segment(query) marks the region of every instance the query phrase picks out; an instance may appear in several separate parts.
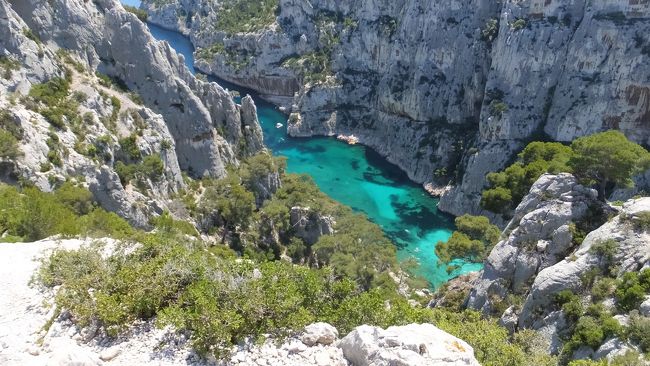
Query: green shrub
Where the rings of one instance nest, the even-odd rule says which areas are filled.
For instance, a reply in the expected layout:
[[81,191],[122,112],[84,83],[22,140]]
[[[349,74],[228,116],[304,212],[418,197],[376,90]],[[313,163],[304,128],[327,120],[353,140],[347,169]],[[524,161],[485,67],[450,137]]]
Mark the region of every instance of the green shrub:
[[594,301],[601,301],[605,299],[613,296],[616,290],[617,283],[615,279],[610,278],[602,278],[596,281],[592,287],[591,291],[592,297]]
[[513,199],[511,190],[503,187],[497,187],[483,191],[481,199],[481,206],[486,209],[493,212],[498,213],[506,213],[512,209],[513,203]]
[[636,351],[632,350],[628,350],[625,354],[616,356],[613,357],[608,365],[602,365],[605,366],[647,366],[646,362],[643,361],[644,357]]
[[[384,327],[419,322],[431,322],[446,331],[465,340],[474,347],[476,356],[483,365],[524,365],[528,356],[520,347],[510,342],[507,331],[492,320],[483,319],[477,312],[450,313],[446,311],[412,307],[404,298],[380,290],[362,291],[350,279],[336,279],[328,268],[312,269],[280,261],[261,263],[234,260],[231,256],[207,256],[202,243],[185,243],[165,235],[149,235],[135,250],[117,251],[107,260],[101,259],[101,246],[72,251],[58,250],[44,261],[37,278],[46,286],[61,286],[55,301],[60,308],[70,311],[75,322],[83,326],[97,320],[112,336],[125,329],[132,321],[157,316],[160,325],[173,324],[179,332],[187,332],[194,348],[200,352],[223,356],[233,345],[249,337],[260,339],[264,334],[281,338],[315,321],[325,321],[335,325],[342,334],[361,324],[373,324]],[[87,288],[95,289],[91,296]]]
[[92,199],[92,194],[84,188],[74,186],[70,182],[66,182],[59,188],[51,193],[42,192],[35,188],[26,188],[20,191],[16,188],[0,184],[0,233],[5,232],[15,238],[31,241],[38,240],[54,235],[59,234],[70,236],[81,234],[94,237],[107,236],[122,238],[133,236],[135,232],[128,223],[113,213],[109,213],[99,208],[95,208]]
[[[645,282],[640,282],[640,275],[636,272],[625,272],[618,283],[618,287],[615,293],[618,308],[623,311],[628,312],[638,308],[643,301],[646,293],[650,290],[650,286]],[[645,272],[650,272],[650,269],[646,269],[643,274],[642,279],[645,279],[647,275]]]
[[121,161],[118,161],[114,167],[115,171],[118,175],[123,186],[126,186],[135,176],[138,167],[134,164],[128,164],[130,165],[125,164]]
[[30,90],[29,95],[32,99],[42,105],[37,111],[44,116],[47,121],[55,127],[61,129],[65,129],[65,121],[72,123],[78,123],[81,119],[78,113],[78,102],[72,98],[69,98],[70,88],[70,79],[55,77],[45,83],[33,85]]
[[16,121],[12,113],[9,110],[3,109],[0,112],[0,129],[10,133],[16,140],[21,140],[23,136],[23,130],[20,125]]
[[115,170],[119,177],[123,185],[126,185],[134,179],[136,179],[141,183],[148,178],[155,182],[160,180],[163,176],[164,172],[164,164],[161,158],[157,155],[147,155],[140,163],[130,164],[126,164],[119,160],[115,165]]
[[164,164],[160,156],[156,155],[147,155],[143,160],[140,166],[139,172],[153,181],[159,181],[163,177],[164,171]]
[[483,191],[481,202],[482,207],[497,213],[508,213],[515,207],[528,192],[533,183],[543,174],[547,172],[553,173],[566,172],[570,171],[566,165],[571,155],[571,148],[558,143],[531,142],[518,156],[518,161],[501,172],[492,172],[487,175],[487,180],[490,185],[489,189]]
[[168,211],[164,212],[159,216],[152,218],[151,223],[161,232],[168,233],[180,233],[186,235],[197,237],[199,236],[199,234],[194,226],[190,223],[186,221],[176,220],[172,217]]
[[484,216],[479,216],[463,215],[455,219],[457,230],[453,232],[451,238],[446,242],[439,242],[436,244],[435,251],[441,263],[448,263],[455,259],[459,258],[466,261],[479,262],[484,260],[498,240],[500,235],[500,230],[495,226],[490,224],[489,219]]
[[5,79],[10,79],[13,75],[13,71],[19,70],[20,68],[20,62],[10,57],[4,56],[0,56],[0,67],[3,71],[2,76]]
[[69,81],[63,78],[55,77],[45,83],[39,84],[34,84],[29,91],[29,96],[37,101],[49,106],[54,106],[59,104],[68,96],[70,84]]
[[109,237],[119,239],[129,239],[133,238],[136,232],[131,226],[130,224],[113,212],[108,212],[100,208],[96,208],[86,215],[81,217],[79,221],[82,235],[101,238],[102,237]]
[[41,42],[40,38],[30,29],[28,28],[24,28],[23,31],[23,35],[29,39],[37,43],[38,44],[42,43]]
[[54,196],[59,202],[73,211],[77,215],[85,215],[89,213],[93,210],[94,207],[93,194],[85,188],[79,187],[69,181],[66,182],[54,192]]
[[275,22],[275,14],[278,7],[278,0],[263,0],[259,1],[237,0],[225,0],[221,5],[216,24],[216,28],[227,33],[255,32],[264,29]]
[[589,252],[597,256],[599,259],[602,267],[604,267],[607,273],[612,272],[610,267],[612,266],[618,245],[616,241],[612,239],[607,239],[609,240],[600,241],[592,245]]
[[603,340],[605,335],[597,320],[592,317],[585,316],[578,319],[571,341],[581,345],[586,345],[595,349],[599,347]]
[[21,150],[20,151],[18,140],[10,132],[0,129],[0,158],[15,159],[23,154]]
[[525,28],[527,23],[525,19],[521,18],[520,18],[516,20],[511,24],[511,28],[515,31]]
[[481,39],[489,43],[491,43],[496,37],[498,33],[499,27],[498,19],[494,18],[492,18],[487,21],[485,25],[481,31]]
[[644,352],[650,352],[650,318],[639,315],[637,311],[633,311],[630,317],[630,321],[628,329],[628,335],[629,339],[639,345],[640,349]]
[[74,235],[79,233],[79,227],[74,212],[58,201],[54,195],[44,193],[35,188],[28,188],[23,191],[24,196],[22,209],[19,213],[19,224],[16,230],[16,235],[31,241],[39,240],[55,234]]
[[635,218],[634,223],[636,227],[640,230],[645,231],[650,231],[650,211],[643,211],[635,214]]
[[502,116],[502,114],[508,110],[508,105],[505,103],[501,101],[497,100],[493,100],[490,104],[490,111],[492,115],[497,116]]
[[120,147],[122,151],[127,157],[130,160],[135,161],[139,160],[142,156],[137,142],[138,136],[134,133],[126,137],[119,140]]

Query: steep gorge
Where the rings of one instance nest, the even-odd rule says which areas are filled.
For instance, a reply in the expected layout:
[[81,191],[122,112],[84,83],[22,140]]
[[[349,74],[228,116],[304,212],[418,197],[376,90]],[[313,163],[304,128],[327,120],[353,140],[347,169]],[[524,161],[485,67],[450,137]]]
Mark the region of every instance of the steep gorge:
[[424,2],[413,0],[391,2],[379,0],[329,1],[279,0],[276,21],[239,32],[230,28],[220,29],[219,12],[230,2],[200,1],[143,1],[151,22],[188,34],[197,48],[197,68],[260,91],[269,99],[290,107],[289,133],[294,136],[352,134],[405,170],[413,181],[443,186],[452,183],[455,187],[441,198],[440,208],[454,214],[482,212],[478,204],[486,173],[503,168],[526,143],[535,139],[565,141],[610,128],[619,129],[637,143],[650,144],[649,64],[650,4],[646,1],[525,1],[460,1]]

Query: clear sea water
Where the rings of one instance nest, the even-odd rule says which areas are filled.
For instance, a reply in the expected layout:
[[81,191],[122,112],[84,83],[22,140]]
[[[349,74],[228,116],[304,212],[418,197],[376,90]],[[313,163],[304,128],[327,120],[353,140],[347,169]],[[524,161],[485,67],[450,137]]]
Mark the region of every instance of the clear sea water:
[[[360,145],[349,145],[333,138],[316,137],[310,138],[291,138],[286,135],[286,117],[274,106],[261,99],[252,91],[212,78],[225,88],[239,91],[242,95],[252,94],[258,109],[258,116],[264,132],[265,143],[275,154],[287,157],[288,171],[294,173],[305,173],[310,175],[324,192],[336,200],[366,214],[371,220],[380,226],[397,247],[399,260],[415,258],[421,266],[415,272],[428,280],[435,288],[458,274],[480,269],[480,264],[460,264],[461,268],[450,275],[446,271],[446,265],[439,265],[434,250],[436,242],[447,240],[453,229],[453,218],[436,210],[437,200],[429,195],[418,185],[411,182],[403,172],[372,150]],[[187,38],[178,33],[150,24],[150,29],[155,38],[168,41],[172,47],[185,56],[188,68],[193,72],[193,47]],[[138,6],[138,0],[123,0],[123,3]],[[283,124],[282,128],[275,128],[278,122]]]

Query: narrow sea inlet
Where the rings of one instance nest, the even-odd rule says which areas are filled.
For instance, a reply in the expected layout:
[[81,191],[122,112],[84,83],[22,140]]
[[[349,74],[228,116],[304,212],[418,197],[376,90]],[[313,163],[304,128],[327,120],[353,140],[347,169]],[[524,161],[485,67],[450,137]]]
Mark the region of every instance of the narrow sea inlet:
[[[429,195],[419,186],[408,180],[407,175],[370,149],[359,145],[351,145],[333,138],[316,137],[310,138],[291,138],[286,135],[286,116],[279,112],[276,107],[258,97],[256,93],[211,77],[225,88],[239,91],[242,95],[251,94],[258,108],[258,116],[264,132],[264,142],[275,154],[288,157],[288,172],[306,174],[313,178],[321,190],[336,200],[366,215],[374,222],[380,226],[397,247],[399,260],[416,259],[420,266],[415,272],[428,280],[435,288],[458,274],[480,269],[480,264],[461,264],[460,269],[451,274],[446,273],[446,265],[439,265],[434,249],[436,243],[449,237],[453,228],[453,219],[437,210],[437,200]],[[176,32],[167,30],[152,24],[148,25],[155,38],[166,41],[184,57],[189,69],[194,72],[193,47],[188,38]],[[140,1],[122,0],[126,4],[138,6]],[[277,128],[279,122],[283,127]]]

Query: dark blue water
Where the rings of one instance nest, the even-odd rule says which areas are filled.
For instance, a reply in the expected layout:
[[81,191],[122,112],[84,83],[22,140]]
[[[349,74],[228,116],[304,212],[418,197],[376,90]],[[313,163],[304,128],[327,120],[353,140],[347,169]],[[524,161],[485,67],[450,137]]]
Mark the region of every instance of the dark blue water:
[[[263,100],[254,92],[210,76],[210,81],[216,81],[226,89],[239,91],[241,95],[250,94],[254,99],[258,109],[258,115],[264,134],[265,144],[277,155],[287,156],[288,172],[310,174],[321,190],[336,200],[366,214],[371,220],[379,225],[398,248],[399,260],[414,258],[421,264],[416,273],[426,278],[435,288],[458,274],[480,269],[480,264],[460,264],[462,268],[450,275],[446,271],[446,265],[439,265],[434,250],[436,243],[441,240],[447,240],[453,229],[453,219],[437,210],[437,200],[430,196],[418,185],[411,182],[403,172],[370,149],[359,145],[349,145],[332,138],[289,138],[286,133],[286,116],[279,112],[275,106]],[[169,42],[171,46],[184,56],[188,67],[192,72],[196,72],[193,65],[193,47],[187,38],[176,32],[167,30],[149,23],[150,30],[155,38]],[[276,123],[283,123],[283,128],[276,128]],[[128,1],[135,4],[139,1]]]

